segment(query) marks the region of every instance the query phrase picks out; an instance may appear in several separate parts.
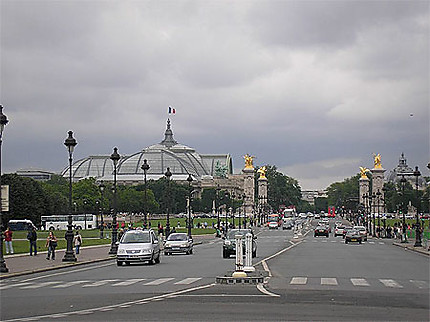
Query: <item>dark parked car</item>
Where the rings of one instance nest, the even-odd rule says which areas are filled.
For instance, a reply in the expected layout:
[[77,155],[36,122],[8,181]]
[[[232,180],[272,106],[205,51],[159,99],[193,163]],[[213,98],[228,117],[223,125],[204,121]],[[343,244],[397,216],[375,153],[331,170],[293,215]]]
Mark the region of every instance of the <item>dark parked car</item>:
[[360,233],[360,231],[352,229],[347,232],[345,236],[345,242],[346,244],[350,242],[358,242],[360,245],[362,242],[362,236]]
[[319,225],[321,226],[317,226],[314,231],[314,237],[320,236],[324,236],[329,237],[329,231],[328,227],[324,225],[325,226]]
[[242,235],[243,246],[243,254],[245,254],[245,235],[249,233],[251,233],[253,237],[252,240],[252,257],[256,257],[257,251],[256,237],[254,235],[251,229],[233,229],[228,231],[227,235],[224,240],[223,247],[223,258],[227,258],[231,255],[235,255],[236,253],[236,241],[235,236],[238,235]]

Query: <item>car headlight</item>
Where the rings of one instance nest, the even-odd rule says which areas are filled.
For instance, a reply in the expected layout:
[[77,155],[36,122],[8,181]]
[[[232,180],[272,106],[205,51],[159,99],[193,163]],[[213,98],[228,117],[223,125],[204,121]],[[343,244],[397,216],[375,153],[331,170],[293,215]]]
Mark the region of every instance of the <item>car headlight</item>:
[[118,254],[125,254],[125,249],[119,249],[118,252]]
[[188,243],[183,243],[185,244],[181,244],[180,247],[188,247]]
[[153,252],[153,250],[151,249],[146,249],[142,250],[142,254],[143,253],[149,254]]
[[231,241],[227,240],[226,239],[224,243],[226,246],[230,246],[231,245]]

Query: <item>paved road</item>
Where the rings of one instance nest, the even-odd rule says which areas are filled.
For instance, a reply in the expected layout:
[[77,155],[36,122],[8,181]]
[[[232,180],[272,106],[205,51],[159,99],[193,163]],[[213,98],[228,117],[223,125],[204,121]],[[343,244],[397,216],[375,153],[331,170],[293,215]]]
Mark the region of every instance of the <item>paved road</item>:
[[310,233],[302,239],[294,239],[291,231],[265,230],[258,236],[257,268],[269,270],[272,275],[265,286],[239,285],[215,285],[215,277],[222,275],[233,268],[234,259],[221,259],[221,240],[197,246],[192,256],[164,256],[160,265],[136,265],[117,267],[112,261],[5,280],[0,284],[2,320],[18,319],[68,321],[147,320],[156,321],[177,320],[210,321],[241,320],[245,321],[302,320],[429,320],[429,261],[428,257],[393,246],[390,241],[370,240],[362,245],[344,244],[341,237],[315,238]]

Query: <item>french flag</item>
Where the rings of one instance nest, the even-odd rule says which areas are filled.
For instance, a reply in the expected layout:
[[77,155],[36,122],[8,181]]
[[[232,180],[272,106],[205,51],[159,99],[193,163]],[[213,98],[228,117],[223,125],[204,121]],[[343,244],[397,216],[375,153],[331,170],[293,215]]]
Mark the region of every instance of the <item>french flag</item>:
[[174,108],[170,106],[168,108],[168,114],[175,114],[176,112],[175,108]]

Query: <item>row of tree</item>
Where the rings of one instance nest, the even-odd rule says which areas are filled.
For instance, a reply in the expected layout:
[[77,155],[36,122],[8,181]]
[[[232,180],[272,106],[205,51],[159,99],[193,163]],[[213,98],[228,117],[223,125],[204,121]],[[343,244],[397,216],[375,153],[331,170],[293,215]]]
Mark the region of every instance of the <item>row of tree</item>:
[[[14,174],[4,174],[2,178],[2,184],[9,185],[9,211],[3,214],[6,221],[10,219],[29,219],[38,224],[42,215],[59,214],[65,214],[69,212],[69,181],[61,176],[54,175],[49,181],[41,182]],[[132,186],[122,185],[117,186],[117,211],[125,213],[141,213],[145,211],[153,214],[166,213],[168,205],[170,214],[187,213],[187,199],[192,188],[187,183],[183,184],[173,181],[169,181],[164,177],[157,180],[148,180],[147,185],[146,197],[144,184]],[[97,213],[101,211],[108,214],[113,206],[113,187],[111,183],[105,183],[103,193],[93,177],[72,183],[72,212],[79,213]],[[279,172],[275,166],[267,166],[268,190],[268,202],[272,211],[277,211],[280,207],[294,205],[301,211],[310,211],[314,209],[308,203],[301,200],[301,190],[298,181]],[[243,202],[237,195],[236,199],[227,191],[211,188],[203,190],[199,197],[193,196],[191,205],[194,212],[212,213],[213,203],[215,199],[217,207],[228,208],[238,211]],[[259,177],[256,173],[255,180]]]

